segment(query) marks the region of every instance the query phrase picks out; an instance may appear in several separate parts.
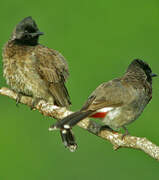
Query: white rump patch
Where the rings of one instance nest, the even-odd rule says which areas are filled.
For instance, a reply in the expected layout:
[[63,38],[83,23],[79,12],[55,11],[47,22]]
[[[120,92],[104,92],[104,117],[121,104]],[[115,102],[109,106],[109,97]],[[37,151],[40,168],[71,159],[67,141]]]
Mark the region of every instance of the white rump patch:
[[70,126],[67,124],[65,124],[64,127],[66,129],[70,129]]
[[115,108],[111,107],[106,107],[101,109],[100,109],[95,112],[107,112]]
[[67,132],[67,130],[62,130],[62,134],[66,134]]
[[108,113],[107,117],[111,119],[113,119],[120,114],[121,111],[120,108],[115,108],[114,110]]

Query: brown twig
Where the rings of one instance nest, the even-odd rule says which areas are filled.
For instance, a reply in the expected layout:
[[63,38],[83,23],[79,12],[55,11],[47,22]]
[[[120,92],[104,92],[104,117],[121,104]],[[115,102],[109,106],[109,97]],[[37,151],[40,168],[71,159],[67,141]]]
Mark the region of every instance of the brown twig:
[[[102,130],[101,132],[100,128],[101,126],[93,121],[89,120],[89,118],[87,118],[78,123],[78,126],[102,138],[107,140],[111,143],[113,144],[114,151],[122,147],[129,148],[138,149],[143,151],[154,159],[159,160],[159,147],[148,140],[149,139],[139,137],[131,136],[127,136],[123,138],[122,139],[122,134],[114,132],[107,130]],[[46,116],[52,117],[56,119],[61,119],[63,118],[72,112],[64,108],[59,107],[49,104],[44,101],[40,101],[36,107],[37,110],[41,113]],[[16,99],[17,97],[17,93],[7,88],[4,87],[0,89],[0,94],[6,96],[11,97],[9,98]],[[32,105],[32,97],[22,96],[20,102],[27,105],[31,107]]]

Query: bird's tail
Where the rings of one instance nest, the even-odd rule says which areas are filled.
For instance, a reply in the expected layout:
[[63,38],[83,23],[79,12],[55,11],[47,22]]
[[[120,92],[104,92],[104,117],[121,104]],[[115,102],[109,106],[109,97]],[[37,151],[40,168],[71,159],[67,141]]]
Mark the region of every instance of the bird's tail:
[[65,82],[60,82],[62,83],[55,83],[50,85],[50,90],[52,95],[53,95],[55,103],[57,106],[66,107],[68,108],[71,104],[70,97],[66,87],[64,83]]
[[65,147],[69,149],[72,153],[73,152],[77,149],[77,144],[75,140],[75,138],[72,132],[71,128],[77,124],[78,122],[87,117],[91,114],[92,114],[92,111],[90,110],[85,112],[82,111],[78,111],[74,113],[71,114],[63,119],[59,121],[55,124],[50,127],[49,130],[52,131],[57,129],[61,129],[60,130],[61,137]]
[[72,152],[74,152],[77,148],[77,144],[75,140],[75,138],[72,131],[70,130],[72,129],[69,129],[65,130],[60,130],[60,134],[62,139],[62,141],[65,147],[67,148]]
[[55,124],[50,127],[50,131],[58,129],[70,129],[74,126],[80,121],[87,117],[93,113],[94,112],[90,110],[88,111],[78,111],[69,115],[61,120],[59,121]]

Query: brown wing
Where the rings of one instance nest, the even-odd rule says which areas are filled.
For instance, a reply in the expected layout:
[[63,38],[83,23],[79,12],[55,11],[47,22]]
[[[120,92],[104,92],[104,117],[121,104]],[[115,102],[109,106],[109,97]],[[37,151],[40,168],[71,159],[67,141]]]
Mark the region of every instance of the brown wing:
[[59,52],[52,49],[50,49],[41,45],[38,45],[36,49],[36,58],[39,63],[38,70],[38,72],[42,79],[44,79],[45,82],[48,82],[49,88],[50,91],[55,100],[55,103],[59,106],[64,106],[68,107],[71,104],[69,95],[67,89],[65,85],[66,80],[69,75],[67,62],[66,61],[65,59]]
[[117,107],[122,105],[131,101],[133,97],[131,95],[131,87],[127,87],[127,89],[123,82],[122,84],[122,82],[121,79],[115,79],[106,83],[104,83],[97,87],[93,93],[90,96],[87,101],[84,105],[82,109],[80,110],[97,110],[106,107]]

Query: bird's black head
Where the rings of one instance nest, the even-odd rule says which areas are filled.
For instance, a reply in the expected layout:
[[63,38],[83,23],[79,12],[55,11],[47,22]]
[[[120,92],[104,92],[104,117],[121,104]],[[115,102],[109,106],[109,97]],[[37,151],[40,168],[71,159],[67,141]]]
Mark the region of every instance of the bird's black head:
[[14,41],[20,44],[27,45],[31,45],[33,46],[38,44],[38,39],[40,35],[43,35],[43,33],[39,31],[39,30],[35,22],[32,18],[32,17],[29,16],[29,17],[24,18],[15,28],[12,34],[11,39],[12,40],[16,40]]
[[129,66],[127,71],[132,71],[130,70],[135,71],[133,72],[137,74],[135,75],[139,75],[142,79],[142,77],[146,77],[147,81],[151,83],[152,81],[152,77],[156,77],[157,75],[153,73],[152,72],[151,68],[150,67],[147,63],[142,60],[138,59],[134,59],[136,60],[133,60]]

